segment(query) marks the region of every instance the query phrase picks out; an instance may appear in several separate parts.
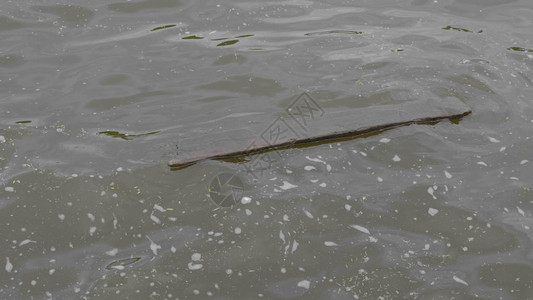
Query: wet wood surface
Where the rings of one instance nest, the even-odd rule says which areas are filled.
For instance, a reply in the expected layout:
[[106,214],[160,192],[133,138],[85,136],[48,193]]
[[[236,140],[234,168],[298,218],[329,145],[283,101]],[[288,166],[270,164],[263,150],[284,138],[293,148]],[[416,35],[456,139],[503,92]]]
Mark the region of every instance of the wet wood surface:
[[401,126],[432,123],[447,119],[452,120],[460,119],[470,114],[472,110],[458,99],[454,98],[415,100],[398,104],[380,105],[355,109],[351,108],[346,110],[326,111],[317,106],[306,109],[298,109],[276,117],[268,122],[227,122],[223,125],[211,124],[217,129],[203,130],[179,141],[179,156],[168,163],[171,168],[182,168],[196,163],[203,160],[214,159],[221,159],[252,155],[268,151],[299,146],[303,146],[353,137],[386,130]]

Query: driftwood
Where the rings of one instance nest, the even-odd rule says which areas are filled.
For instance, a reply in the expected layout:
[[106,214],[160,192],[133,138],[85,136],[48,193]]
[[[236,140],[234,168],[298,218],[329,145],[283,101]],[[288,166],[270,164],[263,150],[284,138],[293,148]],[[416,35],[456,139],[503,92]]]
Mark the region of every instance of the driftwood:
[[206,159],[223,159],[256,154],[278,149],[285,149],[293,147],[303,147],[340,139],[353,138],[363,135],[386,130],[405,125],[434,123],[444,119],[453,120],[461,119],[471,113],[471,109],[455,97],[444,99],[419,100],[390,105],[383,105],[339,111],[324,111],[320,108],[312,109],[306,113],[294,114],[276,118],[269,123],[257,124],[238,129],[224,128],[201,135],[197,138],[190,138],[181,143],[184,147],[180,147],[181,153],[185,147],[185,153],[179,154],[180,158],[174,159],[169,162],[170,168],[182,168]]

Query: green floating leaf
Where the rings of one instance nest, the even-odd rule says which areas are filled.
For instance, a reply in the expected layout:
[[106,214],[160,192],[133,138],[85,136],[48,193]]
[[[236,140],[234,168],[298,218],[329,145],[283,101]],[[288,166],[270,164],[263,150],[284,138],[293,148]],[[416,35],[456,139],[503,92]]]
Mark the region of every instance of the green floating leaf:
[[243,35],[237,36],[234,38],[241,38],[252,37],[255,35],[253,34],[246,34],[248,35]]
[[160,26],[153,29],[150,31],[155,31],[163,29],[171,28],[177,26],[172,24],[170,25]]
[[471,33],[472,31],[467,29],[458,27],[450,26],[449,25],[441,29],[448,30],[454,30],[462,32],[467,32]]
[[142,259],[140,258],[142,257],[133,257],[131,258],[123,259],[115,261],[108,265],[106,267],[107,270],[111,270],[116,269],[120,270],[124,268],[126,266],[134,263]]
[[204,39],[204,37],[201,37],[194,35],[190,36],[184,37],[182,39],[186,40],[191,39]]
[[509,50],[521,52],[533,52],[533,49],[528,49],[521,47],[510,47],[506,49]]
[[228,40],[230,41],[226,41],[218,44],[217,46],[225,46],[232,45],[238,43],[239,40]]
[[397,52],[402,52],[406,50],[399,48],[401,49],[394,49],[390,51]]
[[33,122],[30,120],[22,120],[24,121],[20,121],[14,122],[17,124],[25,124]]
[[160,132],[161,131],[157,131],[141,134],[139,134],[133,135],[121,133],[117,131],[102,131],[97,133],[99,135],[101,134],[109,136],[115,138],[120,138],[126,140],[131,140],[134,138],[146,136],[156,134]]

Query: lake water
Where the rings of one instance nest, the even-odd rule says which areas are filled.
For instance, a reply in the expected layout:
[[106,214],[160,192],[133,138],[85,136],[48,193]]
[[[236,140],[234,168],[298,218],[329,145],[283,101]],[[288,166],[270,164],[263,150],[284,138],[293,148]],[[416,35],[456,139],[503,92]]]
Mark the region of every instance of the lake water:
[[[226,1],[152,0],[137,1],[3,1],[0,10],[0,299],[518,299],[533,299],[533,167],[533,2],[529,0]],[[391,113],[397,106],[429,99],[421,109],[428,110],[449,98],[458,99],[473,111],[461,120],[404,126],[351,139],[338,140],[231,159],[202,161],[186,168],[172,169],[166,164],[172,159],[232,144],[233,137],[243,134],[263,139],[306,102],[312,119],[338,126],[335,113],[380,107]],[[295,135],[309,134],[306,122],[285,126]],[[387,122],[388,114],[372,113],[367,118]]]

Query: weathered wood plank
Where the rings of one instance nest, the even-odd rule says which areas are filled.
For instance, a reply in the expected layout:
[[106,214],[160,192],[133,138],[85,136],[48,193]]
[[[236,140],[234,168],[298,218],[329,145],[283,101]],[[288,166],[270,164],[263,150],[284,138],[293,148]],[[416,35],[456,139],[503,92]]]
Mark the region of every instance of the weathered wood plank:
[[[322,111],[320,115],[304,115],[282,116],[269,123],[265,123],[252,125],[246,124],[246,128],[221,128],[196,137],[192,136],[180,142],[180,151],[179,158],[170,161],[169,166],[173,168],[182,168],[203,160],[212,159],[220,159],[253,154],[281,148],[287,148],[342,138],[348,138],[405,125],[437,122],[444,119],[459,119],[471,114],[470,108],[456,98],[447,98],[445,99],[435,99],[410,101],[400,104],[376,106],[338,111]],[[242,124],[231,124],[233,126]]]

